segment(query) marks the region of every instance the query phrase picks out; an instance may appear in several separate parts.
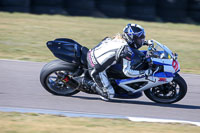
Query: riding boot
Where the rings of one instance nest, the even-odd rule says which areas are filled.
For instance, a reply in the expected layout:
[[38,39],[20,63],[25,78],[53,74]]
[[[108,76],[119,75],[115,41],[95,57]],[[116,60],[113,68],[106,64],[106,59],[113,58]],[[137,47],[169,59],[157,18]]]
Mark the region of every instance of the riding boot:
[[108,94],[106,90],[108,89],[101,87],[103,88],[98,87],[96,83],[92,80],[85,78],[82,80],[82,84],[86,85],[88,87],[95,92],[100,95],[102,100],[106,101],[110,101],[108,100],[110,99]]
[[91,80],[87,78],[83,78],[81,83],[85,86],[87,87],[85,88],[89,88],[95,92],[96,92],[95,85],[94,81]]

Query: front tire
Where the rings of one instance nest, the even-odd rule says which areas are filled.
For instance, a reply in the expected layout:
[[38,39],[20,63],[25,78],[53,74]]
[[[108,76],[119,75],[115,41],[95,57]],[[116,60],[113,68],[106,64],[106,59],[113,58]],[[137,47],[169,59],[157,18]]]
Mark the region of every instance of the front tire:
[[155,87],[149,89],[144,91],[145,95],[151,100],[157,103],[161,103],[168,104],[174,103],[180,101],[186,95],[187,91],[187,85],[184,79],[178,74],[176,74],[176,75],[172,81],[173,82],[171,82],[167,84],[162,85]]
[[[64,79],[67,77],[68,79],[71,80],[73,79],[68,78],[69,76],[71,74],[76,71],[77,67],[78,66],[72,63],[68,63],[61,60],[55,60],[46,64],[42,69],[40,75],[40,81],[43,87],[49,92],[55,95],[64,96],[71,96],[78,93],[80,91],[75,89],[77,88],[70,87],[72,86],[67,85]],[[72,82],[74,82],[73,81],[69,81]]]

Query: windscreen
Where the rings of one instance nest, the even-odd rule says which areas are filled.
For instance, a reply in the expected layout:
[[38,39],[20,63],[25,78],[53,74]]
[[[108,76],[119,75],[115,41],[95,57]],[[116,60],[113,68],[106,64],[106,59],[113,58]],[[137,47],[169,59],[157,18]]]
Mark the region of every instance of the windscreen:
[[173,54],[172,54],[171,50],[164,45],[163,45],[160,43],[154,40],[152,41],[154,42],[153,49],[151,51],[152,56],[155,58],[169,59],[173,58]]

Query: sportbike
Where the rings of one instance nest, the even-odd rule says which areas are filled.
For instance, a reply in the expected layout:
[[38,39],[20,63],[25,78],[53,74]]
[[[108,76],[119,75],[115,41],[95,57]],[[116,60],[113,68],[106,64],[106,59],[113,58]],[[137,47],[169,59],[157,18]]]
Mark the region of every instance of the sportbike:
[[[152,40],[152,45],[148,46],[147,50],[140,50],[132,49],[134,54],[132,63],[132,67],[136,70],[142,70],[151,69],[153,73],[150,75],[145,75],[137,77],[131,78],[125,76],[122,71],[122,67],[120,64],[116,64],[111,67],[106,71],[109,79],[112,85],[115,90],[115,94],[114,98],[127,99],[132,99],[138,98],[142,96],[142,92],[151,100],[158,103],[174,103],[182,99],[186,95],[187,91],[187,85],[185,81],[178,73],[180,70],[180,66],[177,59],[178,55],[174,53],[168,48],[164,45],[155,40]],[[98,94],[87,85],[78,82],[77,78],[83,78],[88,79],[88,82],[93,82],[88,72],[87,61],[87,56],[88,48],[81,45],[75,41],[71,39],[64,38],[60,38],[53,41],[48,41],[47,46],[51,51],[58,59],[50,62],[45,65],[42,69],[40,75],[40,80],[43,87],[49,92],[55,95],[66,96],[71,96],[80,92],[80,91],[91,94]]]

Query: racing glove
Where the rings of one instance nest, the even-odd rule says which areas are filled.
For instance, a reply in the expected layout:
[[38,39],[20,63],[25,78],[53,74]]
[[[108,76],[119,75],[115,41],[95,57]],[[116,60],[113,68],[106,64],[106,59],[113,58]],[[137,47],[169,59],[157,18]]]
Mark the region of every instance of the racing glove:
[[153,41],[154,40],[145,40],[144,45],[149,46],[154,44]]

